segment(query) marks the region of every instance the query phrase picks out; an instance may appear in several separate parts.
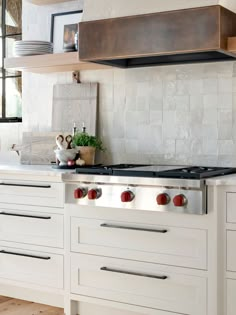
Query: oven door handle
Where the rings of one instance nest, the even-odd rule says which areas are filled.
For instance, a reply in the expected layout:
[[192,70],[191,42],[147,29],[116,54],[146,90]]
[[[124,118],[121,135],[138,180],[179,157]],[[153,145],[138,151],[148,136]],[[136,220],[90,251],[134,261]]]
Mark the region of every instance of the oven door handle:
[[50,220],[51,218],[51,216],[39,216],[29,215],[23,214],[19,214],[4,212],[0,212],[0,215],[7,216],[19,217],[26,218],[38,219],[45,220]]
[[168,232],[168,230],[166,229],[152,229],[137,227],[133,227],[118,225],[108,224],[104,223],[99,226],[105,228],[118,229],[131,230],[135,231],[152,232],[157,233],[161,233],[163,234]]
[[47,257],[34,255],[20,253],[16,252],[8,251],[4,250],[0,250],[0,254],[9,255],[19,256],[31,258],[43,260],[49,260],[52,258],[48,256],[45,256]]
[[115,273],[125,274],[130,275],[149,278],[160,280],[164,280],[168,279],[168,277],[164,275],[163,276],[159,275],[154,275],[143,273],[136,272],[132,272],[128,271],[115,269],[106,267],[101,267],[100,270],[103,271]]

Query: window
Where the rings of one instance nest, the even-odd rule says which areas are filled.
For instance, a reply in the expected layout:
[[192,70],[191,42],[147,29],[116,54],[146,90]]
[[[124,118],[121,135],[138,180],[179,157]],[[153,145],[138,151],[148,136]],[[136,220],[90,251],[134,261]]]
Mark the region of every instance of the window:
[[22,36],[22,0],[0,0],[1,5],[0,38],[1,36],[0,47],[0,52],[1,56],[0,61],[0,122],[22,122],[22,82],[21,73],[16,71],[8,70],[4,70],[4,57],[12,57],[13,49],[13,45],[16,40],[21,40]]

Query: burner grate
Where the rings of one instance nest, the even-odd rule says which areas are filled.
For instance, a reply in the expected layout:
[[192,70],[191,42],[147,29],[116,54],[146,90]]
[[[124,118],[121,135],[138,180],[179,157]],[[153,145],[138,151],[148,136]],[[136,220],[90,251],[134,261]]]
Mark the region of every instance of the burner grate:
[[199,180],[219,176],[236,173],[236,168],[213,167],[197,166],[186,167],[180,166],[161,166],[155,165],[133,164],[117,164],[115,165],[99,165],[78,167],[76,170],[77,175],[78,174],[107,175],[123,176],[130,177],[168,178],[181,179],[193,179]]
[[99,165],[89,166],[83,166],[76,168],[76,172],[77,174],[81,174],[108,175],[113,175],[114,170],[121,170],[142,167],[146,166],[148,165],[140,164],[123,164],[107,165],[97,164]]
[[212,177],[225,175],[229,174],[236,173],[236,169],[234,168],[213,167],[204,167],[200,166],[202,167],[190,167],[179,169],[173,170],[169,170],[156,174],[157,177],[170,178],[191,179],[199,179],[210,178]]

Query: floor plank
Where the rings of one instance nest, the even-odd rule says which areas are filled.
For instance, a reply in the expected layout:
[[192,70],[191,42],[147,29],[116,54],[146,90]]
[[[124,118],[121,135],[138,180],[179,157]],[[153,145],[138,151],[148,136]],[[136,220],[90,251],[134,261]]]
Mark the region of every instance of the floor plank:
[[1,296],[0,297],[0,304],[5,302],[11,299],[12,298]]
[[0,296],[0,315],[64,315],[64,313],[63,309],[59,308],[52,307],[47,305],[39,304],[27,301],[20,300],[16,299],[12,299],[7,297]]

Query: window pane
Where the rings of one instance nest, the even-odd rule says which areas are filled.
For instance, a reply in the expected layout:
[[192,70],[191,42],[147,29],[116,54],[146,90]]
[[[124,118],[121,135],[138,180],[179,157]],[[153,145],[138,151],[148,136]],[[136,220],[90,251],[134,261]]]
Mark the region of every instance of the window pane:
[[[0,67],[1,69],[2,67],[2,38],[0,38]],[[2,72],[0,68],[0,70],[1,74],[1,78],[2,76]]]
[[15,41],[20,40],[21,40],[21,35],[17,36],[6,37],[6,58],[12,57],[14,56],[13,51],[13,46]]
[[6,81],[6,117],[22,117],[22,81],[21,77],[19,78],[7,78]]
[[17,34],[22,32],[22,0],[6,0],[6,34]]
[[0,0],[0,36],[2,36],[2,1]]
[[2,79],[0,79],[0,118],[2,118]]
[[[8,70],[5,72],[5,76],[8,77],[14,77],[22,75],[21,74],[21,72],[12,70]],[[0,70],[0,79],[2,75],[1,72],[1,68]]]

